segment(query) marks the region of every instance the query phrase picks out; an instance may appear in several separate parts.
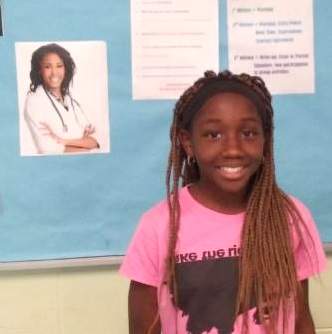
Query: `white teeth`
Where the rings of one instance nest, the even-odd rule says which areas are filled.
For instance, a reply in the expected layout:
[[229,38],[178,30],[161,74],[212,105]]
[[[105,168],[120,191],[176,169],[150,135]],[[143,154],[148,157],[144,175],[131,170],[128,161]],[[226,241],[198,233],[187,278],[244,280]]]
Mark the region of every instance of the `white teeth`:
[[50,82],[51,81],[53,83],[58,83],[60,81],[59,78],[51,78]]
[[228,173],[236,173],[242,170],[244,168],[242,167],[221,167],[221,169]]

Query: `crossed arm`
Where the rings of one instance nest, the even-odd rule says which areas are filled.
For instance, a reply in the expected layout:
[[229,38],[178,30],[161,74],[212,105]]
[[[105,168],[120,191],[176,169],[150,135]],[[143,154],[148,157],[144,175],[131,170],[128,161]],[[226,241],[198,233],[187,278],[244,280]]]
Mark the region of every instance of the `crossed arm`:
[[64,152],[72,152],[87,151],[95,148],[99,148],[99,145],[95,138],[91,135],[96,131],[91,125],[85,128],[83,136],[80,138],[64,139],[54,134],[50,127],[45,123],[41,123],[42,128],[40,129],[44,131],[44,136],[48,136],[54,140],[58,143],[64,145],[65,149]]

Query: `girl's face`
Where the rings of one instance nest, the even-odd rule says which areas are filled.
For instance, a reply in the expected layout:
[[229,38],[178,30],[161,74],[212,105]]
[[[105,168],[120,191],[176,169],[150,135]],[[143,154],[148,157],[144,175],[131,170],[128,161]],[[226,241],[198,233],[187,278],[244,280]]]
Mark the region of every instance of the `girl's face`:
[[40,74],[44,85],[48,90],[59,93],[61,92],[61,85],[65,77],[65,68],[63,60],[55,53],[47,53],[42,59],[40,66]]
[[264,144],[264,133],[261,119],[253,103],[247,98],[242,95],[235,93],[220,93],[210,98],[203,106],[194,118],[191,131],[183,130],[181,136],[182,143],[187,155],[195,158],[199,168],[200,174],[200,178],[197,185],[200,190],[208,194],[214,194],[217,200],[232,198],[242,201],[246,195],[251,178],[256,172],[260,166],[263,158]]

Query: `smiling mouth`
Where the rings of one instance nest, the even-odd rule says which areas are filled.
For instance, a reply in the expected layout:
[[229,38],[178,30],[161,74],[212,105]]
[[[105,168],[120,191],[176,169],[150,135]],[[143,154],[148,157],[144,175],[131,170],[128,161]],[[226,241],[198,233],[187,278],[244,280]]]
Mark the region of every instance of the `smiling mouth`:
[[235,180],[241,178],[245,169],[245,167],[244,166],[230,167],[222,166],[218,166],[217,169],[222,176],[226,178],[231,180]]
[[51,78],[50,81],[52,84],[56,84],[62,81],[61,80],[60,78]]

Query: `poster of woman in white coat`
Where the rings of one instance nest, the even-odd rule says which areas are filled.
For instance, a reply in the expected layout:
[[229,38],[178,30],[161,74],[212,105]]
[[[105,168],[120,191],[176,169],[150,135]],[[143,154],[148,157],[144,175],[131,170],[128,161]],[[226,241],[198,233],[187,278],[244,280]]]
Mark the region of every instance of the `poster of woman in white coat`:
[[[106,48],[104,42],[66,42],[60,43],[49,42],[41,45],[33,49],[30,59],[29,81],[28,90],[24,97],[19,97],[20,113],[20,145],[21,155],[47,155],[87,153],[104,153],[109,152],[109,129],[107,91],[107,71]],[[22,79],[23,71],[18,69],[23,67],[22,55],[32,43],[17,43],[16,48],[18,75],[19,96],[22,92],[19,85],[23,86]],[[80,65],[79,67],[72,54],[72,50],[76,50]],[[84,78],[84,74],[76,75],[85,71],[90,72],[89,77]],[[100,76],[105,79],[100,81]],[[64,47],[66,43],[71,45]]]

